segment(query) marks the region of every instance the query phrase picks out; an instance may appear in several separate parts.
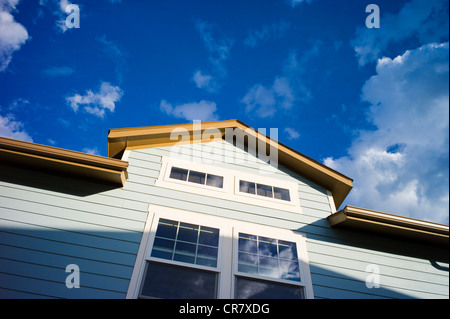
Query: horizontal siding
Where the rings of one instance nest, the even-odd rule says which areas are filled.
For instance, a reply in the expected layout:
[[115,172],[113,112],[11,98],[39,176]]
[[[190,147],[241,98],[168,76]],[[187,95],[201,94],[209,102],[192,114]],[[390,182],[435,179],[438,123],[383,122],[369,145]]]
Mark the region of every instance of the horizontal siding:
[[[125,298],[147,216],[146,209],[147,205],[133,203],[126,199],[108,194],[109,188],[86,182],[8,167],[1,170],[0,177],[0,298]],[[65,281],[68,274],[65,270],[68,264],[77,264],[80,269],[80,288],[66,288]]]
[[[4,176],[0,181],[0,298],[121,298],[125,297],[145,223],[149,204],[158,205],[298,231],[307,235],[307,246],[315,297],[319,299],[331,298],[448,298],[448,272],[432,267],[428,260],[388,252],[388,247],[399,243],[385,239],[380,240],[365,236],[346,236],[330,228],[326,218],[331,212],[327,191],[304,178],[281,167],[270,177],[298,183],[298,195],[302,211],[295,213],[181,191],[156,187],[155,182],[160,173],[162,156],[172,156],[171,147],[133,150],[129,155],[128,180],[123,188],[102,189],[94,184],[37,173],[29,174],[26,179],[32,179],[34,183],[14,182],[16,175],[24,174],[19,168],[0,173]],[[256,158],[254,164],[244,162],[211,164],[241,172],[259,175],[265,164]],[[81,272],[81,289],[68,289],[64,284],[66,276],[65,267],[70,263],[78,264]],[[365,285],[366,266],[371,263],[379,265],[381,273],[381,288],[368,289]],[[219,142],[226,157],[231,158],[242,155],[243,151],[225,142]],[[194,146],[206,152],[213,151],[213,142]],[[184,145],[183,150],[189,150],[193,145]],[[44,187],[39,187],[41,179],[45,179]],[[66,185],[62,192],[59,185]],[[194,160],[200,159],[197,152]]]

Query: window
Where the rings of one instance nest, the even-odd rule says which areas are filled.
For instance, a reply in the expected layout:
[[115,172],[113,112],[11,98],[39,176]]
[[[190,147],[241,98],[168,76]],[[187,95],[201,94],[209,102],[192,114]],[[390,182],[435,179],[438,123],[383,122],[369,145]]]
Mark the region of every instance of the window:
[[272,176],[268,176],[252,174],[216,166],[204,164],[200,162],[190,162],[163,156],[159,177],[155,182],[155,186],[204,196],[217,198],[231,202],[235,202],[244,203],[248,205],[256,205],[261,207],[298,213],[302,212],[300,205],[298,193],[298,182],[292,179],[288,176],[284,176],[280,173]]
[[241,299],[254,298],[277,298],[290,299],[312,298],[313,294],[306,251],[306,241],[303,235],[288,230],[254,224],[210,215],[189,212],[171,208],[150,205],[149,214],[127,296],[129,298],[168,298],[175,299],[206,298],[237,298]]
[[194,224],[172,219],[158,218],[155,234],[153,238],[153,244],[146,262],[142,283],[139,295],[140,298],[170,298],[174,299],[183,298],[217,298],[217,289],[219,237],[220,230],[217,228]]
[[278,199],[286,201],[290,201],[290,197],[288,189],[261,184],[240,180],[239,183],[239,191],[243,193],[254,194],[261,196]]
[[193,183],[210,186],[214,187],[223,188],[223,177],[221,176],[190,170],[180,168],[172,166],[169,178],[183,181],[187,181]]

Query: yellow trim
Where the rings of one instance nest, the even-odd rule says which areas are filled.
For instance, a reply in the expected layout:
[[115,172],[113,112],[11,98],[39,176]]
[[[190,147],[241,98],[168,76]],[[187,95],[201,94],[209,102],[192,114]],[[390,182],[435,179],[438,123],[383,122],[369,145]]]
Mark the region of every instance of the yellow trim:
[[351,206],[346,206],[345,208],[329,216],[328,221],[332,227],[341,227],[364,230],[397,236],[404,238],[430,242],[441,245],[449,246],[449,226],[442,224],[415,219],[367,209]]
[[127,178],[127,171],[128,163],[120,160],[68,150],[27,142],[0,137],[0,162],[15,165],[49,171],[56,173],[76,176],[93,180],[97,180],[111,184],[123,186]]
[[[308,179],[331,192],[337,209],[350,191],[352,187],[352,179],[332,169],[313,159],[298,152],[279,142],[275,141],[263,134],[238,120],[228,120],[226,121],[202,122],[200,135],[205,129],[216,128],[221,132],[222,139],[226,128],[238,128],[249,133],[264,142],[268,148],[271,142],[278,143],[278,163],[296,173]],[[178,141],[170,140],[170,135],[174,129],[186,130],[189,134],[189,143],[210,142],[210,139],[204,140],[199,136],[194,136],[193,132],[198,124],[194,123],[178,124],[148,127],[110,129],[108,136],[108,156],[113,157],[120,156],[124,150],[133,150],[146,148],[170,146],[181,143]]]

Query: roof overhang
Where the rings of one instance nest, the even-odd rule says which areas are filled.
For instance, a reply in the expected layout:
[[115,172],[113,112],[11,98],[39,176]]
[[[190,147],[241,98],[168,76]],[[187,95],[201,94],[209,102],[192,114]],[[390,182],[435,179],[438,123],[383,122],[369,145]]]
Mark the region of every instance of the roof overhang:
[[413,240],[447,246],[449,245],[449,226],[441,224],[380,212],[352,206],[346,206],[345,208],[329,216],[328,221],[332,227],[353,229],[373,233],[392,236],[409,240]]
[[[120,157],[125,150],[129,150],[156,147],[169,146],[181,143],[190,143],[211,142],[209,134],[202,134],[207,130],[215,129],[219,131],[223,139],[227,128],[239,129],[265,142],[268,155],[269,153],[270,145],[275,143],[278,150],[278,163],[290,170],[313,182],[331,192],[336,208],[340,206],[352,188],[352,179],[328,167],[317,161],[294,150],[285,145],[274,140],[264,134],[237,120],[228,120],[226,121],[205,122],[199,123],[193,123],[146,127],[110,129],[108,136],[108,156],[113,157]],[[189,133],[189,139],[181,139],[176,132]]]
[[38,144],[0,137],[0,162],[3,163],[60,174],[90,180],[94,180],[113,185],[119,186],[123,186],[127,177],[127,172],[128,162],[115,159],[68,150]]

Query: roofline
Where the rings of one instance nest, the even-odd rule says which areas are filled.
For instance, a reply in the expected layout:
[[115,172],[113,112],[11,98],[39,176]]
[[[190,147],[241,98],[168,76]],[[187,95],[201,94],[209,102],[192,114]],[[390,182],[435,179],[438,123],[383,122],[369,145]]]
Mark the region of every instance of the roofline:
[[69,175],[91,180],[95,180],[119,186],[123,186],[128,176],[127,175],[128,162],[122,161],[117,159],[68,150],[34,143],[28,142],[2,137],[0,137],[0,162],[6,164],[19,165],[22,167],[34,168],[64,175]]
[[363,208],[347,205],[341,210],[331,215],[327,219],[332,227],[343,228],[347,228],[372,232],[391,235],[397,237],[419,241],[431,242],[440,245],[449,246],[449,226],[442,224],[381,212]]
[[[328,190],[332,193],[336,209],[339,207],[353,187],[353,180],[346,176],[307,156],[298,152],[291,148],[267,136],[238,120],[232,118],[232,120],[208,122],[201,122],[201,130],[215,128],[221,131],[223,139],[225,128],[238,128],[242,130],[251,129],[247,131],[265,142],[268,148],[272,141],[277,143],[278,147],[278,162],[283,166]],[[185,124],[177,124],[131,128],[124,128],[110,129],[108,135],[108,156],[113,157],[120,157],[124,150],[129,150],[146,148],[168,146],[174,145],[181,142],[169,138],[174,129],[182,129],[187,130],[190,134],[190,143],[205,142],[209,142],[212,140],[202,140],[202,138],[195,138],[192,133],[195,129],[195,123],[189,123]]]

